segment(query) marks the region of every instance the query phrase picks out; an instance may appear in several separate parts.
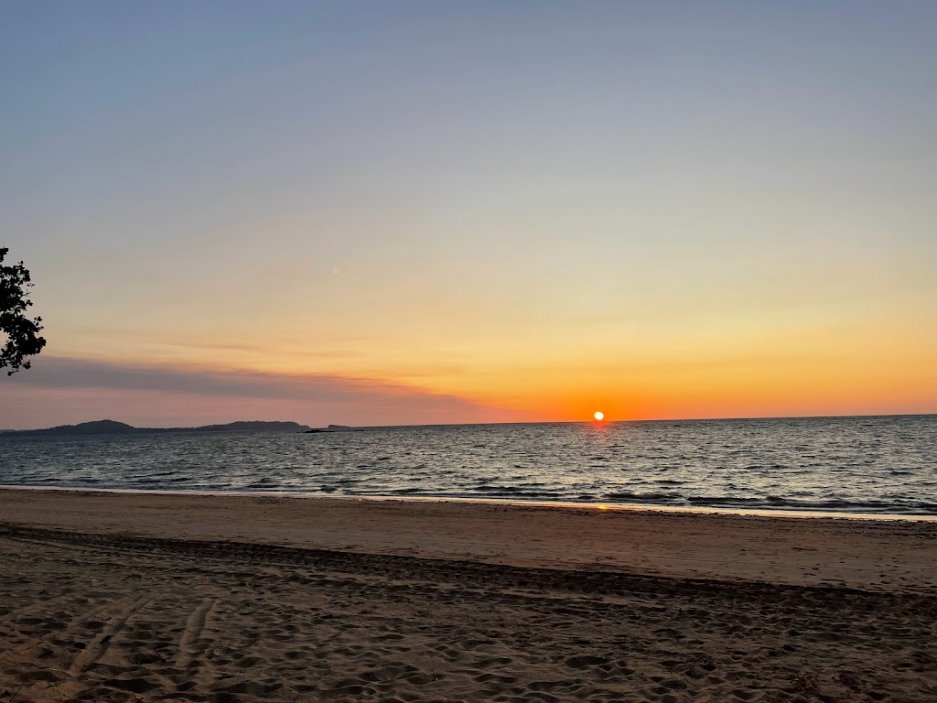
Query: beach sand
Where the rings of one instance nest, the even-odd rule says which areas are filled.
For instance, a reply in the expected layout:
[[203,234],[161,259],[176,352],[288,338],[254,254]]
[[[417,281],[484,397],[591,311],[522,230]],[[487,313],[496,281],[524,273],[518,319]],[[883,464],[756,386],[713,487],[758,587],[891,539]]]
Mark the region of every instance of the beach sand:
[[430,502],[122,494],[3,490],[0,498],[0,702],[49,701],[755,701],[937,701],[937,523],[771,517]]

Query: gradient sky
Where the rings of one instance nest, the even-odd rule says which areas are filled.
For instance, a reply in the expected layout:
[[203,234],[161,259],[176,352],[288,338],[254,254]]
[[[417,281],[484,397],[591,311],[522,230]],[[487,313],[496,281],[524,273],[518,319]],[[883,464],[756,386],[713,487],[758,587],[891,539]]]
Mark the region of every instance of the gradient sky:
[[356,424],[584,419],[600,408],[610,419],[937,412],[937,3],[915,2],[248,2],[89,2],[0,2],[0,243],[34,272],[33,309],[44,317],[49,345],[30,371],[0,380],[0,427],[31,427],[107,417],[153,426],[256,418]]

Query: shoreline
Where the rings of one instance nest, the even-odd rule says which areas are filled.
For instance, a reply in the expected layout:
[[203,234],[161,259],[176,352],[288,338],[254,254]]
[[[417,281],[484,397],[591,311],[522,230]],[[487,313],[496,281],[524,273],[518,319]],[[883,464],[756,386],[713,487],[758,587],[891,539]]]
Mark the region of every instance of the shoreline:
[[0,524],[89,534],[261,544],[377,555],[396,555],[552,569],[586,569],[675,578],[702,578],[733,582],[762,582],[793,585],[832,585],[871,590],[937,592],[937,522],[926,520],[888,520],[818,517],[796,519],[775,515],[744,515],[732,512],[664,511],[653,509],[599,509],[585,505],[535,505],[528,503],[328,497],[288,497],[280,495],[253,495],[0,489]]
[[671,513],[675,514],[730,515],[792,519],[862,520],[892,522],[937,522],[937,514],[856,512],[827,510],[809,510],[778,508],[756,508],[709,506],[681,506],[654,504],[622,503],[611,501],[559,501],[497,497],[483,497],[316,493],[302,491],[199,489],[149,489],[0,484],[0,491],[24,491],[130,495],[240,497],[260,497],[308,500],[390,501],[422,503],[457,503],[564,509],[577,509]]

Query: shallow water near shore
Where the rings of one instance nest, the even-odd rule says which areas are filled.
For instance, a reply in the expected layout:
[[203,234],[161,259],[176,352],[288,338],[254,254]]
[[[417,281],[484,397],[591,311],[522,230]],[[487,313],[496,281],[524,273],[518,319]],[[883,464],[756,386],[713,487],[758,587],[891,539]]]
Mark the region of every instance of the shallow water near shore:
[[180,433],[127,435],[63,436],[0,434],[0,485],[68,488],[277,493],[312,495],[469,498],[681,507],[904,515],[937,515],[937,415],[878,417],[435,426],[379,428],[311,434],[231,433]]

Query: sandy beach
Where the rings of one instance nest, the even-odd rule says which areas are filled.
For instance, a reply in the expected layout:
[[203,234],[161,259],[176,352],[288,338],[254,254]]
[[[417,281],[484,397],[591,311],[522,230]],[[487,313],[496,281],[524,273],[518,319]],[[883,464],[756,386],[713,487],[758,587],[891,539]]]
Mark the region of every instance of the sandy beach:
[[125,494],[2,490],[0,505],[0,701],[902,701],[918,703],[937,699],[937,523],[627,511],[463,503]]

